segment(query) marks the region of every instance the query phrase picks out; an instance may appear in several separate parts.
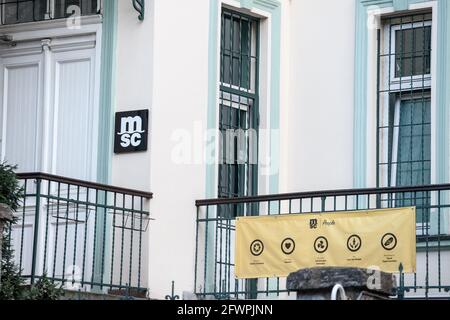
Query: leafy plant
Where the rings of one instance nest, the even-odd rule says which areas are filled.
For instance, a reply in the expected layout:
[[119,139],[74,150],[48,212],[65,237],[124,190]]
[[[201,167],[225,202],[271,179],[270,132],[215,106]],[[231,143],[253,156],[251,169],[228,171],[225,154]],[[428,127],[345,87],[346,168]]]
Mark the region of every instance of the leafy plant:
[[[25,280],[21,277],[22,270],[16,265],[14,257],[14,251],[10,239],[9,228],[5,226],[3,233],[0,236],[2,238],[1,245],[2,254],[1,263],[0,294],[0,300],[59,300],[63,294],[63,290],[57,286],[44,275],[39,281],[30,287],[26,285]],[[11,210],[16,211],[19,209],[24,195],[24,191],[19,182],[15,173],[17,166],[13,166],[4,162],[0,164],[0,203],[8,206]],[[17,223],[17,219],[14,219],[11,224]]]
[[9,240],[6,232],[3,233],[2,250],[1,272],[0,287],[0,300],[20,300],[24,298],[26,292],[25,283],[24,279],[21,276],[21,271],[15,263],[14,258],[14,251]]
[[21,275],[21,271],[15,263],[14,256],[14,251],[7,236],[6,232],[4,232],[4,240],[2,244],[3,253],[2,257],[0,293],[0,300],[41,300],[45,301],[58,300],[63,296],[64,292],[60,285],[59,287],[45,275],[38,280],[33,286],[27,286]]
[[9,206],[14,212],[18,209],[22,201],[23,195],[23,189],[20,185],[15,172],[18,166],[13,166],[4,162],[0,164],[0,203]]
[[48,275],[44,275],[38,282],[31,287],[25,299],[28,300],[52,301],[58,300],[64,295],[64,291],[61,286],[57,287],[57,285],[46,276]]

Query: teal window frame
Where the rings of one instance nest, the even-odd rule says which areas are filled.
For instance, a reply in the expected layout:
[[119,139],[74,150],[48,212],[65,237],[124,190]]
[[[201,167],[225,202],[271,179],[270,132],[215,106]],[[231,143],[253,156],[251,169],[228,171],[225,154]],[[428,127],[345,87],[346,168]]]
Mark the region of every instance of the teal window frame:
[[[367,142],[368,133],[367,118],[369,110],[367,105],[368,89],[368,22],[369,16],[368,11],[377,8],[393,8],[395,12],[407,10],[411,4],[427,3],[431,1],[419,0],[356,0],[355,55],[355,69],[354,108],[354,154],[353,159],[354,163],[353,182],[355,188],[369,187],[367,176],[367,153],[368,149]],[[437,115],[436,134],[437,144],[436,153],[436,183],[444,183],[449,182],[449,148],[448,144],[449,128],[449,111],[450,93],[448,89],[450,85],[450,41],[448,41],[450,34],[450,3],[446,0],[437,0],[437,24],[437,57],[436,92]]]
[[[266,102],[271,106],[267,109],[269,120],[268,127],[273,130],[280,130],[280,101],[281,89],[280,85],[281,75],[281,2],[277,0],[236,0],[237,7],[226,5],[229,1],[215,0],[210,0],[210,8],[208,78],[208,105],[207,124],[208,130],[218,130],[218,113],[217,102],[219,98],[218,80],[220,79],[219,72],[219,63],[220,55],[217,51],[220,47],[220,14],[222,5],[247,12],[257,10],[261,15],[270,19],[268,38],[270,45],[268,55],[270,59],[266,62],[270,69],[270,78],[267,83],[270,93],[270,99]],[[214,290],[214,260],[208,257],[214,257],[214,246],[210,245],[214,243],[214,223],[208,223],[204,241],[207,247],[204,259],[205,268],[204,277],[204,286],[196,289],[210,292]],[[270,172],[276,172],[269,177],[268,192],[275,194],[279,192],[279,176],[278,171],[271,168],[278,168],[280,161],[280,144],[279,137],[275,135],[267,142],[271,160],[270,167]],[[214,159],[206,166],[205,197],[209,199],[218,197],[217,163]],[[205,150],[208,158],[216,153],[216,144],[209,144]],[[271,288],[279,285],[276,281],[270,284]],[[271,207],[275,213],[275,202]],[[207,215],[218,214],[211,211]]]
[[[436,10],[437,42],[432,50],[436,50],[436,74],[433,75],[436,86],[433,87],[436,105],[434,130],[432,134],[436,143],[434,163],[435,170],[433,183],[449,183],[449,124],[450,81],[450,41],[448,41],[450,34],[450,3],[446,0],[429,1],[425,0],[356,0],[355,54],[354,120],[353,183],[355,188],[373,187],[373,182],[368,180],[368,150],[373,147],[367,143],[369,135],[368,128],[368,116],[372,111],[368,110],[369,82],[368,76],[369,70],[369,37],[370,31],[367,27],[370,25],[369,12],[376,9],[392,9],[392,13],[410,10],[412,5],[421,4],[428,4]],[[440,225],[447,226],[449,219],[449,213],[445,212],[440,219]],[[438,221],[431,220],[431,230],[437,229]],[[448,233],[450,230],[442,230],[443,233]]]
[[[257,10],[263,15],[267,14],[271,20],[269,33],[270,37],[270,60],[266,62],[270,67],[271,72],[268,81],[268,85],[270,92],[269,110],[270,118],[269,128],[275,130],[280,130],[280,104],[281,88],[280,84],[281,76],[281,4],[279,0],[235,0],[240,6],[235,9],[248,11]],[[210,0],[209,46],[208,77],[208,103],[207,126],[208,130],[217,130],[218,109],[217,106],[218,96],[219,62],[220,54],[218,54],[218,50],[220,43],[219,35],[220,25],[220,10],[225,2],[221,0]],[[278,168],[280,161],[280,144],[279,137],[275,136],[268,141],[269,145],[271,163],[270,164],[270,172],[277,172],[269,177],[269,193],[278,193],[279,187],[279,176],[278,171],[271,168]],[[205,198],[217,198],[217,166],[214,160],[206,166],[206,187]],[[216,153],[216,144],[209,144],[205,152],[208,157]]]
[[[431,101],[432,79],[431,73],[432,43],[432,13],[427,10],[422,12],[408,12],[404,15],[388,16],[383,17],[378,35],[377,58],[378,63],[377,84],[377,187],[395,187],[425,185],[431,184],[431,171],[432,153],[431,138],[432,132]],[[418,207],[416,212],[417,232],[421,235],[426,235],[430,224],[430,207],[432,203],[431,195],[425,192],[398,194],[391,199],[386,199],[382,202],[383,206],[394,206],[399,207],[414,206]]]

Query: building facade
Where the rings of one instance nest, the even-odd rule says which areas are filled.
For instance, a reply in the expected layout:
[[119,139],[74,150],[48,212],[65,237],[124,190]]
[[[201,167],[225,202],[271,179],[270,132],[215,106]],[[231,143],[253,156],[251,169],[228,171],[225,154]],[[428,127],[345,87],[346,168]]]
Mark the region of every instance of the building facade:
[[354,210],[417,205],[417,275],[402,274],[403,297],[448,297],[450,286],[449,187],[450,105],[450,4],[445,0],[192,0],[129,0],[26,1],[0,0],[0,57],[1,157],[17,166],[27,192],[23,210],[17,213],[21,220],[12,230],[18,259],[25,274],[33,280],[45,273],[66,284],[69,289],[144,294],[160,300],[173,293],[184,298],[289,298],[283,279],[234,280],[234,222],[237,216]]

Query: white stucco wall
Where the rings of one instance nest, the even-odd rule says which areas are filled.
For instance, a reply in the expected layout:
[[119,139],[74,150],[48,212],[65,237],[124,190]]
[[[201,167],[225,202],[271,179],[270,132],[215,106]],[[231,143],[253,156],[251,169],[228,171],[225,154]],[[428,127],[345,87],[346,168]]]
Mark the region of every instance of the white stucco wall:
[[[173,147],[180,141],[173,141],[173,133],[187,132],[195,140],[200,139],[194,134],[206,128],[208,92],[208,63],[209,1],[148,0],[145,22],[139,22],[131,4],[119,0],[116,97],[116,111],[150,108],[150,129],[149,152],[113,157],[113,184],[154,192],[154,198],[151,202],[152,221],[149,228],[150,245],[147,255],[150,259],[149,274],[151,298],[162,298],[170,292],[172,280],[176,282],[177,293],[194,290],[195,226],[195,200],[205,198],[205,164],[196,158],[204,152],[193,145],[191,164],[176,164],[172,158]],[[280,192],[350,187],[352,182],[353,102],[354,0],[314,0],[286,0],[282,15],[281,108],[281,143]]]
[[292,0],[289,10],[290,16],[290,41],[289,45],[290,59],[289,71],[290,99],[288,106],[288,115],[284,117],[289,129],[288,140],[293,143],[285,144],[284,154],[287,174],[286,191],[300,191],[321,190],[352,187],[353,127],[354,70],[355,14],[355,0]]
[[[161,298],[170,292],[172,280],[176,282],[177,291],[193,291],[194,282],[195,234],[195,221],[196,217],[195,200],[203,198],[205,194],[205,167],[202,163],[178,164],[172,160],[172,151],[177,142],[173,140],[173,133],[181,129],[194,138],[195,124],[206,127],[208,88],[208,66],[209,0],[188,1],[170,0],[156,0],[155,5],[154,73],[151,151],[152,155],[151,169],[152,173],[151,181],[152,191],[156,194],[151,206],[155,221],[150,231],[150,277],[152,297]],[[193,157],[203,151],[194,149]]]
[[146,1],[146,20],[140,23],[130,2],[119,0],[116,97],[116,111],[150,109],[150,127],[149,152],[113,156],[112,183],[116,185],[150,191],[156,195],[151,202],[151,215],[155,220],[150,223],[149,234],[149,245],[143,253],[149,260],[149,269],[142,271],[150,277],[148,281],[152,298],[162,298],[171,291],[171,281],[175,281],[178,291],[193,291],[195,240],[195,210],[194,201],[204,197],[205,168],[201,165],[180,165],[173,162],[171,156],[174,143],[171,139],[174,132],[180,128],[192,133],[195,123],[206,124],[209,5],[207,0],[200,0],[189,2],[174,0]]
[[[152,1],[147,1],[146,11],[147,17],[142,23],[137,19],[138,15],[129,1],[118,1],[117,49],[116,53],[115,112],[150,109],[150,118],[152,118],[153,105],[152,101],[153,73],[153,27],[154,23],[152,5]],[[150,163],[151,151],[149,152],[115,155],[112,164],[112,184],[124,187],[150,191]],[[152,145],[149,139],[149,151]],[[152,130],[150,121],[150,132]]]
[[[194,291],[195,238],[196,216],[195,200],[205,198],[206,166],[203,160],[202,134],[206,128],[208,104],[208,71],[210,0],[151,0],[146,2],[147,16],[145,22],[139,22],[136,13],[128,1],[119,1],[116,95],[116,111],[150,108],[150,136],[148,152],[128,155],[113,156],[113,184],[150,191],[155,194],[150,207],[153,220],[150,224],[148,248],[143,254],[150,259],[147,273],[151,298],[162,299],[171,292],[171,282],[175,280],[176,294]],[[282,10],[280,134],[280,192],[312,191],[353,187],[353,123],[354,101],[355,0],[286,0]],[[173,152],[183,132],[192,152],[184,164],[177,163],[173,157]],[[423,267],[423,254],[419,254],[419,266]]]

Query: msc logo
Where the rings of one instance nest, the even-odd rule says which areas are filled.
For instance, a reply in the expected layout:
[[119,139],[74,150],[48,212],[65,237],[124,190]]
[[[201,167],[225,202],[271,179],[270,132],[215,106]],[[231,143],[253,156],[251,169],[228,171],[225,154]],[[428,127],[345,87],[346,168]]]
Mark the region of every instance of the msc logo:
[[142,142],[142,134],[146,132],[142,130],[142,118],[138,116],[134,117],[125,117],[121,119],[121,131],[117,133],[121,138],[121,142],[120,143],[121,147],[126,148],[130,147],[130,145],[134,147],[139,147]]
[[148,146],[148,110],[139,110],[141,111],[123,112],[116,114],[115,129],[115,138],[114,153],[125,153],[142,151],[146,151]]

